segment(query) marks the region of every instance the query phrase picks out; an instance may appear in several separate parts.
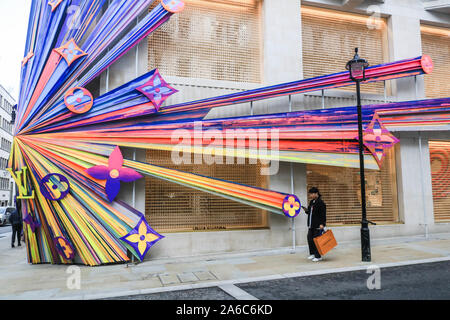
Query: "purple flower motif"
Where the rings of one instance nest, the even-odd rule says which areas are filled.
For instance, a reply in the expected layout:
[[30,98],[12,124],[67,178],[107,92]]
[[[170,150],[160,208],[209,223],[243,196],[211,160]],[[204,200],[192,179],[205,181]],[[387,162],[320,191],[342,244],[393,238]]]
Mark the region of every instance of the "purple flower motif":
[[108,166],[103,166],[101,165],[92,167],[86,170],[89,175],[96,179],[103,180],[107,179],[105,188],[109,201],[112,202],[120,191],[120,182],[131,182],[139,179],[143,177],[143,176],[134,170],[129,168],[123,167],[123,157],[121,153],[120,149],[117,145],[116,147],[109,157],[109,161]]
[[28,212],[26,216],[23,220],[25,223],[29,225],[33,233],[35,233],[35,230],[41,226],[42,225],[38,222],[35,222],[31,215]]
[[153,76],[143,85],[137,88],[136,89],[145,95],[152,103],[158,112],[161,106],[166,99],[178,91],[165,82],[165,81],[160,75],[158,70],[156,70]]

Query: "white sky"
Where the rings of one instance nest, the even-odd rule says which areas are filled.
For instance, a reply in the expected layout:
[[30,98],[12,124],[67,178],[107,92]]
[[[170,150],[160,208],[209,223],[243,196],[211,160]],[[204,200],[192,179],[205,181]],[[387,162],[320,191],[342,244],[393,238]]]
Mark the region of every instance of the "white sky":
[[21,62],[24,56],[25,45],[29,14],[31,4],[31,0],[0,0],[0,84],[17,100],[20,84],[20,80]]

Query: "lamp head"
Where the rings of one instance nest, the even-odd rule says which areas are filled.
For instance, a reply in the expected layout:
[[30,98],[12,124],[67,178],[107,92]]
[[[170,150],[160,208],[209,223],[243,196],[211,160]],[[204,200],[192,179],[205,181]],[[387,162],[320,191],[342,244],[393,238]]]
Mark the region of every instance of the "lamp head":
[[350,76],[350,78],[354,81],[362,81],[366,80],[365,77],[365,71],[369,64],[365,59],[360,58],[358,52],[358,48],[355,48],[355,54],[352,60],[348,61],[346,65],[346,69],[349,70]]

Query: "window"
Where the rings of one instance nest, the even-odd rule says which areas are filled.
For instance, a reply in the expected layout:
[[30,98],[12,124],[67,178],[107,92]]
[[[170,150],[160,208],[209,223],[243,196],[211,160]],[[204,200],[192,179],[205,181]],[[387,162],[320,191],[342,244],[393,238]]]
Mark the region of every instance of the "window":
[[434,218],[436,222],[450,222],[450,141],[429,141],[430,162],[431,168],[432,182],[433,198]]
[[[345,71],[346,64],[354,55],[354,48],[358,46],[360,56],[368,60],[371,66],[386,62],[387,52],[386,25],[385,20],[380,18],[376,22],[367,16],[340,12],[338,11],[321,9],[313,7],[301,6],[302,18],[303,65],[304,78],[310,78]],[[371,84],[362,84],[361,90],[368,93],[383,94],[384,90],[383,83],[373,83]],[[356,90],[352,87],[348,87],[341,90]]]
[[450,69],[450,29],[439,28],[422,25],[421,27],[422,43],[422,50],[423,54],[428,54],[432,59],[434,63],[434,68],[432,73],[425,76],[425,93],[427,98],[441,98],[450,96],[450,82],[448,73]]
[[256,0],[235,1],[231,0],[185,0],[186,5],[183,13],[172,16],[171,20],[165,24],[151,35],[148,40],[149,58],[149,69],[158,68],[163,76],[177,76],[182,77],[257,83],[261,82],[261,48],[260,1]]
[[[165,181],[159,179],[146,177],[146,218],[155,230],[162,232],[179,231],[226,230],[239,229],[262,228],[267,227],[267,213],[260,209],[244,205],[240,203]],[[260,175],[261,165],[250,164],[220,165],[193,164],[173,165],[171,159],[171,151],[147,150],[147,162],[153,164],[218,178],[263,188],[267,187],[267,177]]]
[[8,179],[4,178],[0,178],[0,189],[3,190],[8,190],[8,186],[9,182]]
[[[162,75],[179,77],[254,83],[261,83],[261,58],[262,54],[260,0],[185,0],[186,4],[184,11],[180,14],[172,16],[170,20],[148,38],[148,69],[158,68]],[[261,228],[267,227],[267,215],[264,211],[200,191],[152,178],[146,178],[146,217],[155,229],[162,232],[175,231],[218,230]],[[148,163],[238,182],[264,188],[267,184],[267,177],[260,175],[261,165],[247,164],[225,165],[173,165],[169,151],[147,150]]]
[[11,142],[3,138],[1,138],[1,149],[2,149],[9,152],[11,148]]
[[[313,186],[318,187],[327,206],[327,224],[344,225],[359,224],[362,218],[361,205],[360,178],[359,169],[317,165],[307,165],[307,190]],[[366,186],[366,199],[367,219],[377,223],[392,223],[398,221],[398,209],[396,177],[394,151],[391,149],[387,154],[383,162],[381,170],[365,170]]]

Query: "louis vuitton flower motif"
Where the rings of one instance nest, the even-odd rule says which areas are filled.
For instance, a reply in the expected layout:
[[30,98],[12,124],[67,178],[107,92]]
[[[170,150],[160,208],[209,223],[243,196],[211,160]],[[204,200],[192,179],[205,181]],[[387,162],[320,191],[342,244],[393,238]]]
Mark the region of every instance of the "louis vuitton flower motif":
[[168,84],[164,80],[160,75],[158,70],[155,71],[154,75],[143,85],[137,88],[136,89],[146,96],[152,103],[157,111],[159,111],[159,109],[165,100],[173,94],[179,91],[175,89]]
[[126,236],[119,238],[127,243],[135,249],[138,254],[141,261],[143,260],[150,247],[160,240],[164,237],[151,228],[143,217],[141,217],[140,221],[133,230],[131,230]]
[[65,104],[68,109],[72,112],[78,114],[86,113],[92,108],[94,100],[92,95],[86,88],[76,87],[71,89],[65,94],[64,99]]
[[289,195],[285,197],[285,198],[282,205],[283,211],[283,212],[287,217],[292,218],[296,217],[300,212],[301,208],[301,203],[299,199],[294,195]]
[[143,177],[143,176],[134,170],[130,168],[123,167],[123,157],[121,153],[120,149],[117,145],[116,147],[109,157],[108,166],[99,165],[90,168],[86,170],[89,175],[96,179],[102,180],[106,180],[105,190],[109,201],[112,202],[116,197],[120,190],[120,182],[131,182],[139,179]]
[[32,216],[31,216],[28,212],[26,216],[23,220],[25,223],[29,225],[33,233],[35,233],[36,229],[40,227],[41,225],[41,223],[37,222],[35,222]]
[[62,1],[63,0],[51,0],[47,3],[51,6],[52,10],[52,13],[55,9],[56,11],[56,9]]
[[34,53],[30,51],[24,58],[22,61],[22,67],[23,67],[27,64],[30,59],[34,57]]
[[73,38],[66,43],[66,44],[59,48],[55,49],[54,50],[62,56],[66,61],[69,67],[74,61],[75,61],[81,57],[87,55],[84,51],[79,48],[75,42]]
[[161,3],[164,8],[168,11],[172,13],[176,13],[181,12],[184,8],[185,4],[183,1],[179,0],[162,0]]
[[[395,144],[399,142],[399,139],[389,132],[381,122],[378,114],[374,114],[373,118],[371,122],[363,132],[363,143],[372,154],[380,167],[381,167],[384,158],[388,149],[392,148]],[[355,138],[358,140],[358,137]]]
[[46,199],[54,201],[58,201],[66,197],[70,190],[70,184],[68,179],[64,175],[53,173],[47,175],[39,182],[40,188],[41,193]]

